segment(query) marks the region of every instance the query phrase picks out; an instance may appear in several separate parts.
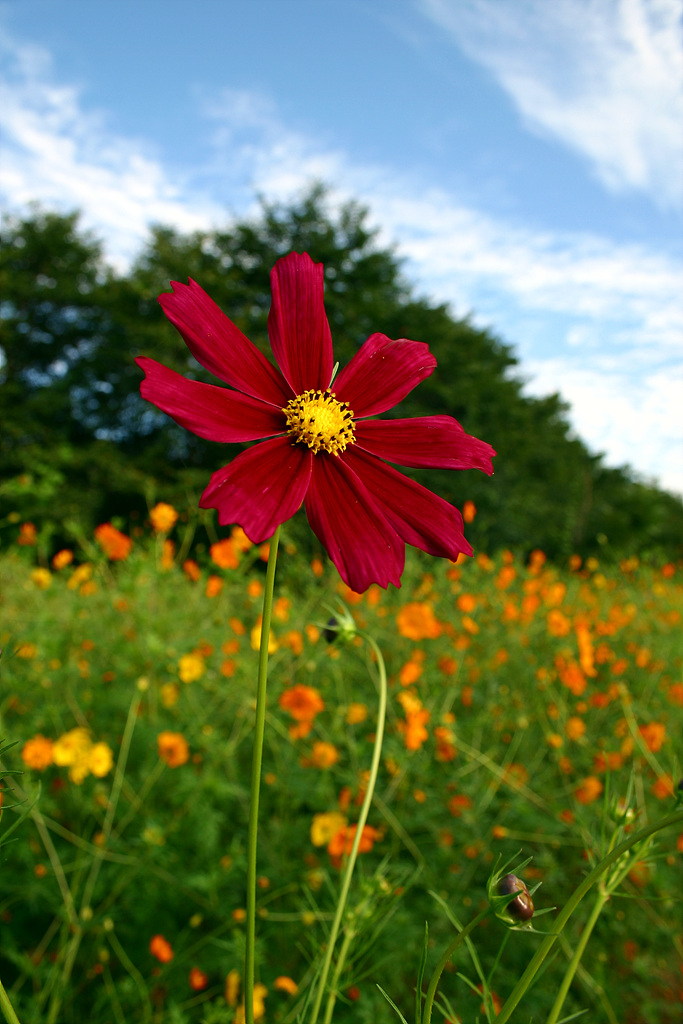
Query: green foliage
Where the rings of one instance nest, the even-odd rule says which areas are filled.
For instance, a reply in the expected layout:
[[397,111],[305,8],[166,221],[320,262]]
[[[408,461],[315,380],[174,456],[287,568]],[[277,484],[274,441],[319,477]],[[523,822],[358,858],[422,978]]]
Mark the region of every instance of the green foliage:
[[[671,785],[681,772],[674,743],[683,726],[680,570],[639,567],[634,559],[610,570],[593,562],[570,573],[535,559],[481,557],[459,564],[411,557],[401,589],[350,596],[329,566],[316,578],[295,545],[298,519],[283,530],[273,626],[278,648],[271,657],[259,861],[257,960],[270,1022],[294,1022],[318,966],[340,884],[338,861],[311,837],[316,815],[337,813],[354,822],[371,756],[376,695],[370,662],[362,645],[326,645],[319,631],[340,596],[384,652],[389,673],[390,703],[382,765],[369,823],[378,833],[372,849],[361,854],[342,931],[355,936],[340,982],[335,1022],[397,1021],[378,984],[410,1021],[427,922],[426,980],[454,933],[432,890],[464,924],[487,904],[487,880],[497,860],[534,858],[522,871],[539,911],[563,907],[615,830],[631,823],[616,799],[629,797],[636,827],[666,814],[674,802]],[[0,976],[23,1024],[123,1021],[233,1022],[224,994],[228,971],[242,971],[245,855],[256,660],[250,633],[259,620],[263,562],[252,548],[234,570],[222,570],[200,549],[200,577],[192,582],[182,570],[183,543],[193,517],[181,517],[175,528],[176,562],[163,564],[163,539],[142,522],[127,559],[110,563],[85,534],[74,563],[48,573],[32,546],[10,546],[0,559],[1,644],[0,735],[17,744],[9,754],[25,775],[5,779],[30,799],[5,810],[0,829],[8,826],[41,790],[40,800],[0,855]],[[680,835],[661,835],[653,856],[626,877],[600,917],[562,1013],[587,1009],[595,1024],[674,1024],[680,945]],[[543,935],[509,930],[491,914],[470,937],[477,959],[463,947],[441,978],[438,999],[465,1020],[486,1019],[480,985],[504,1000],[537,949]],[[117,768],[79,778],[67,763],[37,766],[28,743],[39,734],[54,742],[80,726],[111,748]],[[520,1019],[545,1020],[586,921],[580,909],[564,932],[563,947],[519,1008]],[[279,699],[296,684],[316,688],[325,704],[306,733]],[[172,768],[158,755],[158,735],[170,731],[188,741],[188,758]],[[192,652],[200,662],[198,678],[182,682],[179,660]],[[161,963],[149,949],[155,934],[170,942],[175,957]],[[327,768],[316,766],[316,743],[332,744],[339,758]],[[193,966],[207,974],[207,987],[193,991],[189,978]],[[274,985],[284,974],[300,985],[293,997]],[[220,594],[206,595],[209,575],[223,582]]]
[[467,532],[476,548],[540,547],[554,559],[574,553],[615,558],[628,555],[677,558],[683,549],[683,505],[679,499],[635,479],[629,469],[609,469],[570,431],[566,407],[556,394],[540,399],[525,396],[512,348],[467,321],[455,319],[447,307],[416,296],[393,249],[382,248],[367,221],[367,210],[353,202],[331,213],[322,187],[318,186],[287,208],[263,202],[259,216],[214,230],[186,234],[157,225],[128,275],[118,277],[103,261],[100,244],[78,226],[78,217],[35,210],[26,218],[5,218],[0,234],[0,413],[4,427],[0,441],[0,497],[7,512],[32,521],[78,519],[85,530],[111,516],[145,512],[142,494],[158,492],[181,504],[198,497],[212,472],[239,451],[196,438],[140,398],[135,355],[146,354],[194,378],[216,382],[193,358],[160,309],[156,298],[175,280],[196,279],[245,334],[268,353],[269,272],[276,260],[291,250],[306,251],[325,266],[326,305],[337,357],[342,366],[373,331],[427,342],[438,359],[437,371],[408,397],[394,415],[454,414],[468,432],[489,441],[498,452],[492,481],[478,473],[420,472],[418,479],[459,506],[472,499],[480,513]]

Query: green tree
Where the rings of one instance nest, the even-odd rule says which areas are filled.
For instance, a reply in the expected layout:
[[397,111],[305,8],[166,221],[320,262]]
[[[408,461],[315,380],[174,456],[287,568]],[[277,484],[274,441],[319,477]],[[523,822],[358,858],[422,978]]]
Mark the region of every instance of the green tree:
[[80,518],[86,527],[117,514],[144,510],[144,492],[181,503],[196,501],[210,474],[237,451],[196,438],[140,398],[136,354],[147,354],[190,377],[216,382],[194,359],[156,301],[172,280],[195,279],[255,344],[268,354],[269,271],[277,259],[291,250],[306,251],[325,266],[326,305],[337,357],[343,366],[372,331],[428,342],[438,361],[437,370],[392,415],[426,416],[437,410],[455,415],[467,431],[490,442],[498,451],[492,480],[479,473],[415,472],[415,477],[460,507],[469,498],[479,511],[467,534],[480,549],[541,547],[555,559],[572,554],[682,553],[683,506],[677,498],[636,480],[628,469],[609,469],[572,434],[565,405],[557,394],[540,399],[525,396],[514,351],[495,336],[414,293],[394,249],[380,246],[365,209],[355,202],[330,212],[324,188],[316,186],[298,202],[286,206],[263,203],[259,215],[215,230],[184,234],[156,225],[129,274],[116,276],[103,260],[100,244],[79,227],[77,214],[66,216],[34,209],[27,218],[6,218],[1,230],[0,273],[0,410],[4,427],[0,440],[0,499],[24,518]]

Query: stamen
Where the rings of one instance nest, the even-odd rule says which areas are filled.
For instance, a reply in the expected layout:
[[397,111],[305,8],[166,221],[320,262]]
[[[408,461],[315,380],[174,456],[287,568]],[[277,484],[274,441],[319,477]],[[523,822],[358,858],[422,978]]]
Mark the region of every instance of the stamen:
[[293,398],[283,409],[286,419],[288,434],[294,438],[294,443],[303,442],[316,454],[321,449],[336,456],[344,451],[347,445],[355,443],[355,429],[353,421],[353,413],[345,402],[339,402],[329,388],[324,390],[309,390]]

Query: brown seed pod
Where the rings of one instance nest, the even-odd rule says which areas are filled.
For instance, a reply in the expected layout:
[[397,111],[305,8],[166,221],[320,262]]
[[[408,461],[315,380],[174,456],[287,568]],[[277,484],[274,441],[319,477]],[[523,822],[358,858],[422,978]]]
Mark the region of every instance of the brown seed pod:
[[508,873],[498,883],[498,895],[510,895],[515,892],[519,894],[507,904],[505,909],[514,918],[521,921],[527,921],[531,919],[534,913],[534,904],[525,882],[512,873]]

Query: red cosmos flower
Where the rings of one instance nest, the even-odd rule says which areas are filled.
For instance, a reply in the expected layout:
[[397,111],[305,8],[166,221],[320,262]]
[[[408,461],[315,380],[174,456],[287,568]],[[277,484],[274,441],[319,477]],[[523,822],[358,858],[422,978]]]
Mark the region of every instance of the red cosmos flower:
[[269,336],[277,367],[229,320],[196,282],[172,283],[173,293],[162,293],[159,300],[169,320],[176,326],[195,358],[231,389],[189,380],[146,356],[135,360],[146,374],[140,394],[186,428],[209,441],[240,443],[263,439],[214,473],[199,502],[202,508],[218,508],[220,524],[237,523],[255,545],[263,542],[304,503],[310,525],[349,587],[361,593],[374,583],[400,586],[406,543],[451,560],[473,551],[463,535],[463,520],[457,509],[388,465],[457,469],[478,468],[491,475],[492,447],[466,433],[454,418],[443,416],[380,420],[370,418],[391,409],[434,370],[436,361],[424,343],[372,334],[334,381],[331,333],[323,304],[323,268],[306,254],[292,253],[277,262],[271,273],[272,303],[268,321]]

